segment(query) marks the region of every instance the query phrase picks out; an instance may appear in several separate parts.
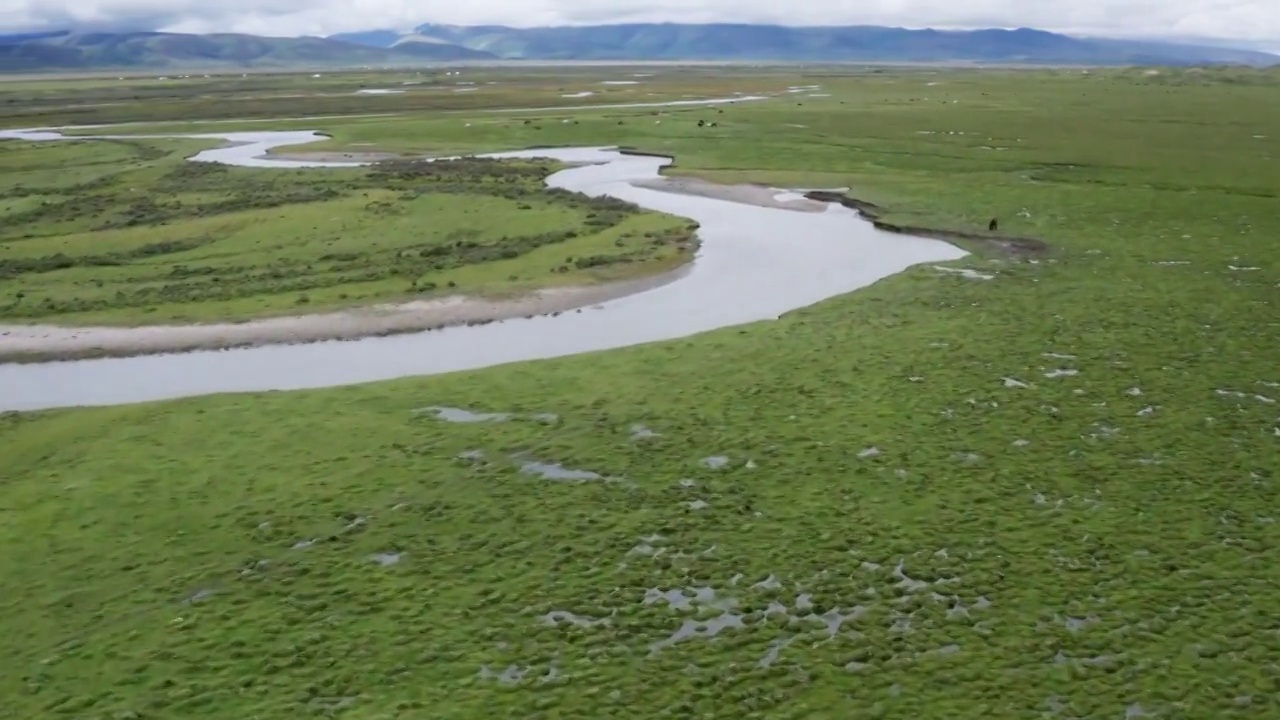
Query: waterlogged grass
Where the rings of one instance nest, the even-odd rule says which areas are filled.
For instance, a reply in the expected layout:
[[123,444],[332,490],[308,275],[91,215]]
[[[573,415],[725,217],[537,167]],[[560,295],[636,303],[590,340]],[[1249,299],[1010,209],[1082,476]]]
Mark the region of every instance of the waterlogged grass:
[[[387,116],[267,123],[187,125],[186,131],[318,128],[333,139],[304,147],[305,151],[354,152],[384,151],[427,155],[506,150],[542,145],[622,145],[676,156],[670,174],[690,174],[721,182],[759,182],[781,186],[852,187],[853,195],[885,205],[890,221],[980,231],[994,215],[1007,234],[1042,235],[1073,226],[1080,218],[1048,218],[1035,207],[1048,191],[1080,203],[1108,202],[1135,204],[1125,192],[1082,197],[1079,187],[1109,186],[1128,191],[1201,193],[1274,199],[1277,134],[1270,124],[1279,77],[1274,71],[1126,70],[1061,71],[855,70],[818,67],[801,72],[721,71],[727,79],[718,86],[693,71],[651,67],[631,91],[638,99],[729,97],[734,91],[771,95],[770,100],[711,107],[625,108],[492,112],[522,106],[517,95],[503,94],[505,85],[555,94],[559,80],[514,72],[487,88],[486,104],[471,111],[422,115],[407,106]],[[182,130],[174,125],[138,126],[126,131]],[[1138,198],[1135,210],[1142,213],[1150,203]]]
[[[1173,717],[1250,717],[1273,710],[1276,594],[1275,408],[1274,364],[1263,358],[1203,366],[1166,332],[1116,333],[1131,311],[1073,310],[1066,268],[975,282],[920,272],[773,323],[627,351],[451,376],[329,391],[230,397],[9,419],[5,425],[5,563],[6,698],[23,717],[133,712],[152,717],[277,717],[341,708],[351,716],[626,716],[697,712],[719,717],[803,717],[851,702],[886,717],[1021,717],[1058,707],[1064,717],[1120,717],[1132,704]],[[644,600],[649,589],[713,588],[716,600],[683,612]],[[653,651],[690,620],[712,620],[727,611],[742,624]],[[600,481],[554,482],[519,470],[534,461],[597,473]],[[433,406],[516,414],[510,419],[457,424],[437,419]],[[1029,323],[1018,304],[1040,294],[1057,321]],[[543,615],[563,611],[600,625],[548,624]],[[513,666],[523,679],[508,686],[484,676]],[[787,642],[770,668],[759,665],[777,641]],[[850,615],[832,637],[825,614]],[[1079,375],[1047,378],[1062,367]]]
[[512,294],[551,285],[592,283],[669,269],[690,257],[693,239],[686,220],[650,213],[620,202],[546,190],[543,181],[557,166],[549,162],[456,161],[427,165],[402,164],[328,172],[258,170],[189,163],[183,159],[191,141],[86,142],[0,145],[0,163],[14,168],[0,211],[4,219],[0,234],[0,319],[68,323],[129,323],[248,318],[311,309],[453,293],[490,296]]
[[[212,397],[128,407],[11,415],[1,420],[0,629],[0,705],[15,717],[496,717],[951,718],[1250,718],[1280,715],[1277,697],[1280,405],[1274,304],[1280,257],[1270,130],[1280,98],[1233,85],[1175,85],[1168,99],[1126,74],[1093,95],[1090,76],[1061,77],[1056,96],[1022,77],[964,74],[975,89],[953,105],[796,108],[785,122],[831,127],[801,139],[763,130],[784,119],[763,105],[740,118],[763,129],[735,148],[683,139],[679,171],[782,185],[849,185],[899,218],[968,230],[997,214],[1003,230],[1045,238],[1053,253],[1035,258],[976,256],[957,264],[991,277],[978,280],[924,266],[778,320],[614,352],[331,390]],[[1018,150],[984,150],[988,137],[1008,137]],[[931,87],[905,73],[881,81]],[[949,132],[984,132],[972,147]]]
[[[537,67],[513,69],[471,67],[382,72],[262,73],[232,73],[188,76],[76,77],[53,78],[44,76],[11,79],[0,90],[0,126],[23,127],[95,123],[140,122],[182,122],[194,119],[269,119],[299,115],[346,115],[413,112],[419,115],[471,111],[500,104],[510,107],[544,107],[605,104],[643,100],[676,100],[710,93],[753,92],[770,79],[795,75],[791,69],[757,69],[750,73],[738,73],[715,67],[673,69],[643,65],[635,67]],[[391,94],[364,94],[362,90],[396,90]],[[614,86],[603,81],[633,83]]]

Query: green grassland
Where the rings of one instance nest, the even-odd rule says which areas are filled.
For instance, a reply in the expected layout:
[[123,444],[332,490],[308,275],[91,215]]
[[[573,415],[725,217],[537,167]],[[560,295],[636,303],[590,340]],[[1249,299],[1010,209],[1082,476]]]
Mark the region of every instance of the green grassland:
[[195,141],[142,140],[0,144],[1,197],[0,254],[0,320],[132,324],[254,317],[449,293],[500,297],[551,285],[595,283],[670,269],[692,256],[692,232],[688,221],[648,212],[622,202],[546,190],[542,180],[557,168],[555,163],[466,160],[427,164],[402,163],[326,172],[247,169],[184,161],[197,147]]
[[[324,121],[334,145],[422,152],[566,143],[617,143],[676,154],[676,173],[787,186],[847,186],[898,221],[970,231],[999,216],[1002,232],[1043,238],[1052,252],[1031,259],[981,255],[962,261],[995,277],[982,282],[919,268],[773,321],[613,352],[322,391],[231,395],[121,407],[9,415],[0,420],[0,629],[0,717],[25,718],[903,718],[1262,718],[1280,715],[1280,568],[1280,441],[1276,301],[1280,272],[1277,151],[1280,98],[1269,86],[1214,79],[1160,83],[1138,72],[903,72],[815,79],[832,98],[792,97],[716,110],[530,114],[482,125],[489,115]],[[474,423],[445,422],[431,406],[513,414]],[[539,477],[535,461],[600,475],[567,482]],[[32,206],[12,199],[0,207],[11,216]]]
[[[854,195],[887,206],[893,219],[973,231],[995,214],[1011,233],[1042,235],[1053,231],[1051,219],[1027,207],[1085,186],[1112,185],[1139,191],[1214,192],[1267,199],[1275,196],[1272,154],[1278,140],[1269,119],[1280,74],[1274,71],[1129,70],[973,71],[934,69],[895,70],[817,68],[801,72],[727,73],[720,89],[696,72],[648,69],[656,75],[641,85],[611,90],[632,101],[661,101],[692,93],[697,97],[726,97],[733,91],[777,94],[771,100],[716,107],[625,108],[493,112],[522,105],[529,88],[542,81],[541,94],[555,100],[560,90],[590,86],[519,75],[501,83],[523,88],[515,98],[500,89],[484,88],[476,96],[488,105],[473,112],[418,113],[410,100],[388,100],[387,114],[308,121],[139,125],[122,132],[180,132],[320,128],[333,139],[304,147],[306,151],[357,152],[377,149],[417,156],[504,150],[534,146],[621,144],[677,157],[668,174],[690,174],[721,182],[763,182],[781,185],[852,186]],[[1129,196],[1110,192],[1103,201],[1129,205]],[[787,93],[786,89],[820,85],[820,89]],[[984,192],[975,194],[967,183],[978,183]],[[567,101],[574,105],[593,101],[594,97]]]
[[[51,78],[42,76],[18,78],[0,83],[0,123],[17,127],[102,123],[285,118],[300,115],[345,115],[407,112],[422,114],[475,111],[493,107],[547,107],[681,99],[685,96],[704,97],[709,93],[754,92],[795,76],[794,70],[774,69],[745,74],[714,68],[669,69],[657,80],[633,77],[662,72],[651,67],[579,68],[562,66],[525,69],[515,72],[492,68],[431,69],[384,72],[254,73]],[[646,80],[642,85],[604,85],[606,80]],[[368,89],[401,90],[402,94],[374,95],[358,93]],[[595,93],[585,97],[562,97],[585,91]]]

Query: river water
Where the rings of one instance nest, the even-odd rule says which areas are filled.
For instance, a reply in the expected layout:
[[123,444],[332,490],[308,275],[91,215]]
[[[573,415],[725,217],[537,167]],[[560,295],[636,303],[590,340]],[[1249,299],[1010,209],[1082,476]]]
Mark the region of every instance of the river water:
[[[492,157],[547,157],[571,163],[591,163],[556,172],[547,179],[548,186],[599,196],[604,194],[699,222],[701,246],[689,270],[673,282],[576,312],[386,337],[131,357],[0,365],[0,410],[29,410],[78,405],[110,405],[216,393],[313,388],[472,369],[512,362],[555,357],[683,337],[719,328],[768,319],[865,286],[919,263],[949,261],[964,257],[964,251],[941,241],[881,232],[849,210],[836,205],[817,213],[754,206],[634,187],[631,182],[655,179],[670,159],[622,154],[612,148],[544,149],[488,155]],[[258,167],[352,166],[358,163],[313,163],[263,158],[270,148],[316,141],[324,136],[307,131],[187,135],[226,140],[233,144],[196,154],[190,160]],[[52,131],[0,131],[0,139],[55,140],[63,137]]]

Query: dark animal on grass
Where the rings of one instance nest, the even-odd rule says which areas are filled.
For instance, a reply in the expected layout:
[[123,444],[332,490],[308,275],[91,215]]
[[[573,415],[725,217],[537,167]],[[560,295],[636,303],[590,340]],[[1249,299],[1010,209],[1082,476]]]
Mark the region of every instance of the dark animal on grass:
[[988,230],[992,232],[997,231],[998,227],[998,221],[996,218],[992,218],[988,225]]

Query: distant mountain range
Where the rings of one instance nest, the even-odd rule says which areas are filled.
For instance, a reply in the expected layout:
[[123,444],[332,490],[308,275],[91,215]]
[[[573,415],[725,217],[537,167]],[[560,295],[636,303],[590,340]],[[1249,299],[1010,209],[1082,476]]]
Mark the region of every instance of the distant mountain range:
[[0,73],[83,69],[211,67],[296,67],[418,64],[467,60],[687,60],[843,62],[951,62],[1112,65],[1280,64],[1280,56],[1254,50],[1197,44],[1074,37],[1032,29],[991,29],[964,31],[915,30],[874,26],[811,27],[735,24],[635,24],[525,28],[498,26],[456,26],[425,24],[408,33],[380,30],[315,37],[281,38],[234,34],[197,35],[155,32],[55,32],[0,35]]
[[525,28],[498,26],[456,26],[424,24],[405,34],[385,30],[335,35],[331,38],[365,45],[389,48],[408,43],[446,43],[492,54],[505,59],[587,60],[746,60],[901,62],[967,62],[1121,65],[1177,65],[1223,63],[1262,65],[1280,64],[1280,56],[1253,50],[1207,45],[1073,37],[1034,29],[989,29],[965,31],[916,30],[876,26],[801,27],[740,24],[635,24]]
[[423,43],[405,43],[389,48],[318,37],[281,38],[236,34],[217,34],[201,35],[153,32],[93,33],[64,32],[0,35],[0,72],[29,72],[103,69],[257,67],[317,67],[371,65],[410,65],[446,61],[495,59],[495,55],[453,44]]

